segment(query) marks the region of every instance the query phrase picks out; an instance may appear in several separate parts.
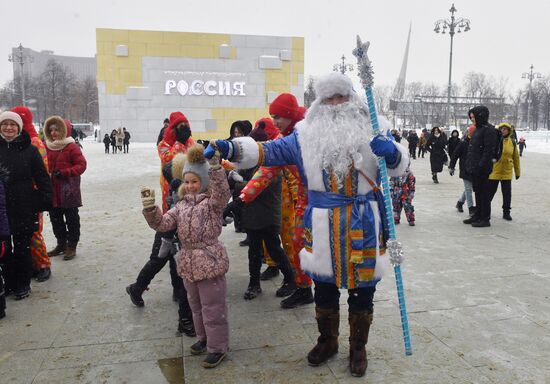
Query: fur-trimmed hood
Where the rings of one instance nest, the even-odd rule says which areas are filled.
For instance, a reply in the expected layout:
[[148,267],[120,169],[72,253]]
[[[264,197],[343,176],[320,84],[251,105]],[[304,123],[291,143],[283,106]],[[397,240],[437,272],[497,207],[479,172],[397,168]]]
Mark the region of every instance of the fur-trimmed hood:
[[[65,120],[59,116],[52,116],[46,120],[43,131],[47,148],[55,151],[63,149],[67,145],[76,141],[71,137],[72,125],[69,120]],[[51,135],[51,128],[52,124],[56,126],[60,132],[62,138],[54,141]]]

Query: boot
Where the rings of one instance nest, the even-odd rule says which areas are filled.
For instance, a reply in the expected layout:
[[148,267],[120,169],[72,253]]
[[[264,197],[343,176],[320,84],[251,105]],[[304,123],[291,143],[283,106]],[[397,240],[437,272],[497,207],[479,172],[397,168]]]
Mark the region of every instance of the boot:
[[470,215],[470,217],[474,215],[476,210],[475,206],[471,206],[473,207],[468,207],[469,217]]
[[503,212],[503,219],[508,221],[512,221],[512,218],[510,214],[510,210],[509,209],[505,209]]
[[314,299],[311,287],[304,288],[300,288],[296,289],[292,295],[281,301],[281,307],[285,309],[295,308],[299,306],[313,303]]
[[477,217],[475,211],[474,214],[467,219],[463,220],[463,223],[466,224],[472,224],[479,221],[480,220],[478,216]]
[[63,260],[71,260],[75,258],[76,256],[76,251],[77,243],[72,242],[68,242],[66,248],[64,255]]
[[57,256],[63,254],[65,251],[67,246],[67,242],[64,240],[58,240],[58,242],[55,248],[47,253],[48,256],[51,257]]
[[284,277],[283,283],[280,288],[276,292],[276,297],[285,297],[289,296],[293,294],[297,288],[295,281],[295,277],[294,272],[287,261],[286,263],[280,265],[279,267]]
[[365,347],[368,341],[369,330],[373,320],[373,314],[366,312],[354,312],[350,311],[349,314],[350,336],[349,340],[350,344],[350,358],[349,365],[352,376],[361,377],[365,374],[368,364],[366,349]]
[[456,205],[457,210],[461,213],[464,212],[463,208],[464,202],[462,202],[458,201]]
[[331,309],[325,309],[316,307],[316,318],[320,335],[315,346],[308,354],[307,359],[310,366],[317,366],[326,362],[331,357],[338,353],[339,318],[339,308]]
[[490,221],[488,220],[479,220],[481,221],[476,221],[471,223],[472,227],[490,227]]
[[438,182],[437,173],[433,172],[432,174],[432,178],[433,182],[437,184]]
[[126,292],[128,293],[133,304],[139,307],[143,307],[144,305],[144,301],[142,297],[143,292],[148,288],[142,288],[138,286],[138,285],[134,283],[126,287]]

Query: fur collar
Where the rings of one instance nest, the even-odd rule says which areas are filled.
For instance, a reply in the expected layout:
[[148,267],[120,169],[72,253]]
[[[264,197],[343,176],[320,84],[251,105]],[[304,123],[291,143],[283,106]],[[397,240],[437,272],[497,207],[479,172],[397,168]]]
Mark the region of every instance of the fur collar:
[[66,138],[53,141],[46,139],[46,144],[47,148],[53,151],[59,151],[63,150],[66,146],[72,143],[75,143],[75,140],[71,137],[66,137]]

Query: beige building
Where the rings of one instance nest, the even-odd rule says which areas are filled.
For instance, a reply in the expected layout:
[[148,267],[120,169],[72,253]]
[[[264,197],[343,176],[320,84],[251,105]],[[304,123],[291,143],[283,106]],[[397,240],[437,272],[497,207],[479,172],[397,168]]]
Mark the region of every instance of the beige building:
[[302,37],[261,36],[176,32],[97,29],[97,74],[101,133],[107,133],[120,126],[127,127],[135,141],[154,142],[162,125],[162,121],[174,111],[182,111],[189,119],[194,139],[227,138],[232,121],[248,119],[252,122],[268,115],[268,104],[281,92],[291,92],[303,103],[304,41]]

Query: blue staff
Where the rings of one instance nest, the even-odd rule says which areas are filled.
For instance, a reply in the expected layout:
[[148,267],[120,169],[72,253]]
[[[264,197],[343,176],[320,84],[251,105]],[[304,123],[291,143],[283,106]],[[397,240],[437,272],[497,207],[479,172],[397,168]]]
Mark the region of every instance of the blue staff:
[[[412,349],[407,314],[401,270],[400,265],[403,259],[403,252],[400,244],[396,239],[396,235],[394,221],[392,211],[392,205],[385,157],[379,157],[378,162],[379,166],[387,220],[389,227],[389,239],[387,243],[387,248],[390,254],[390,259],[393,263],[399,304],[405,349],[406,355],[412,355]],[[367,51],[370,44],[369,42],[362,43],[360,37],[357,35],[357,46],[353,51],[353,55],[357,57],[358,69],[359,76],[366,93],[368,108],[372,127],[375,135],[379,134],[380,130],[373,91],[373,72],[371,63],[367,55]]]

